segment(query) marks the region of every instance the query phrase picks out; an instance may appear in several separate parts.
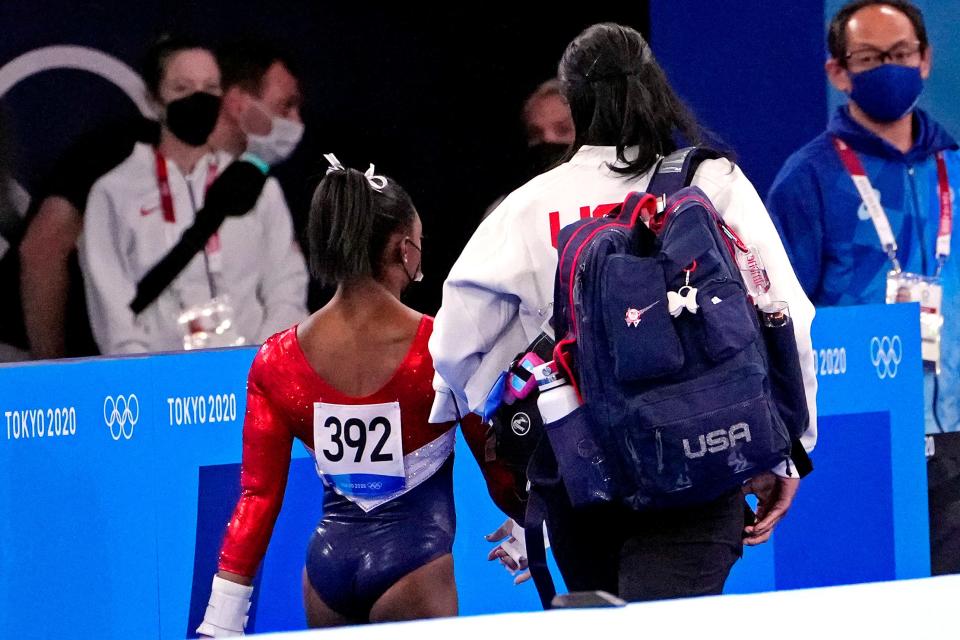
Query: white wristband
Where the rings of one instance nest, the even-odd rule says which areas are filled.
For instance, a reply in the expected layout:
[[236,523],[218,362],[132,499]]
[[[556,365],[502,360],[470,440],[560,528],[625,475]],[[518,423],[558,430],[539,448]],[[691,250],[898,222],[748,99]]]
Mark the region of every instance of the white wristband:
[[248,619],[248,612],[251,604],[252,586],[246,586],[214,576],[211,593],[203,622],[197,630],[198,634],[213,637],[242,636]]

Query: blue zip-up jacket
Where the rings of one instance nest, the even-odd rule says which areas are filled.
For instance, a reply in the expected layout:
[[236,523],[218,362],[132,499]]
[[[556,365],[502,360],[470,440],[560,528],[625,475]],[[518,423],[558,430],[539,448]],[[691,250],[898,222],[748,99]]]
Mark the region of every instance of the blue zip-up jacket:
[[[845,105],[837,109],[825,132],[793,154],[776,177],[766,202],[803,288],[816,306],[854,305],[885,302],[886,277],[890,264],[859,194],[839,158],[832,141],[835,135],[843,140],[857,153],[888,217],[899,247],[898,257],[904,271],[933,275],[936,269],[935,247],[940,215],[935,153],[945,151],[949,179],[954,193],[960,190],[960,157],[956,141],[924,111],[916,110],[914,120],[915,144],[905,154],[854,121]],[[951,245],[952,254],[943,271],[945,321],[942,338],[942,372],[937,381],[936,417],[934,413],[934,378],[929,373],[926,378],[927,433],[938,432],[937,418],[945,431],[960,431],[960,237],[954,232]]]

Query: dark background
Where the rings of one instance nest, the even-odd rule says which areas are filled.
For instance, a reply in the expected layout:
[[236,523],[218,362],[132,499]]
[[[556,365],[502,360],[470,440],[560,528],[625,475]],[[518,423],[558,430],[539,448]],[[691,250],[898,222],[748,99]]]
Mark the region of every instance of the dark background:
[[[305,139],[293,157],[277,170],[299,228],[303,228],[310,195],[326,167],[321,154],[334,151],[345,164],[363,169],[371,162],[406,187],[420,211],[426,235],[423,284],[410,288],[409,302],[422,311],[436,313],[443,279],[490,202],[517,185],[526,139],[519,117],[523,100],[539,83],[553,76],[565,45],[586,26],[604,20],[620,21],[648,33],[646,2],[624,4],[618,9],[578,7],[575,17],[551,7],[517,8],[505,13],[485,7],[460,8],[374,7],[360,3],[204,1],[91,2],[48,0],[23,5],[5,2],[0,8],[0,24],[8,25],[0,45],[0,64],[34,48],[54,44],[79,44],[99,49],[139,69],[139,60],[152,39],[161,32],[187,33],[214,42],[252,35],[277,42],[288,50],[297,64],[304,92]],[[27,189],[35,191],[56,158],[77,135],[120,113],[135,113],[132,103],[110,83],[84,71],[58,70],[38,74],[17,85],[2,101],[11,118],[19,154],[18,173]],[[324,299],[314,291],[313,307]]]
[[[563,13],[550,6],[525,6],[508,12],[489,7],[452,8],[388,7],[296,0],[282,2],[209,0],[201,5],[183,0],[108,1],[40,0],[29,3],[0,3],[0,65],[42,46],[73,43],[99,49],[135,67],[151,41],[161,32],[188,32],[214,42],[245,36],[266,37],[288,48],[298,64],[305,95],[306,137],[292,159],[277,169],[299,228],[303,227],[311,192],[326,168],[321,154],[333,151],[347,164],[363,169],[371,162],[408,188],[423,217],[426,235],[425,282],[410,288],[409,303],[430,314],[440,306],[440,285],[489,203],[516,186],[522,169],[525,139],[519,116],[523,100],[540,82],[553,76],[565,45],[587,25],[607,19],[631,24],[647,35],[672,84],[706,126],[712,129],[736,152],[738,161],[763,197],[787,155],[818,134],[827,120],[827,90],[823,71],[825,18],[822,3],[705,3],[700,0],[657,0],[596,8],[582,5]],[[15,86],[0,102],[9,115],[19,153],[17,173],[26,187],[35,192],[53,163],[77,136],[118,115],[135,113],[131,101],[108,82],[88,72],[56,70],[37,74]],[[15,254],[0,261],[0,300],[15,308]],[[0,313],[0,340],[6,332],[17,312]],[[325,298],[313,291],[313,308]]]

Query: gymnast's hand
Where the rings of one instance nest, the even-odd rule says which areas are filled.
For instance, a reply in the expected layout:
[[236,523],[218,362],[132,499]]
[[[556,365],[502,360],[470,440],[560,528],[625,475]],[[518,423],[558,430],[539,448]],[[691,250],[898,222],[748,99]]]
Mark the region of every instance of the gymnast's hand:
[[515,578],[513,584],[518,585],[530,579],[531,575],[527,568],[528,564],[523,529],[513,520],[508,518],[500,527],[493,532],[485,536],[486,541],[501,543],[488,553],[488,560],[492,561],[498,559]]

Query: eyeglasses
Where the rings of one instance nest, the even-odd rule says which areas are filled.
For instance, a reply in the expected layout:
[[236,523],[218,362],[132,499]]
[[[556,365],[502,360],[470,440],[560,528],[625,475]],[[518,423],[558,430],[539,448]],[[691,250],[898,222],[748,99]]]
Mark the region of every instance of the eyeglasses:
[[870,47],[855,51],[847,54],[844,59],[848,67],[855,68],[859,70],[869,70],[880,66],[888,60],[894,64],[905,66],[910,66],[919,63],[922,47],[921,42],[917,41],[912,43],[900,43],[885,51]]

